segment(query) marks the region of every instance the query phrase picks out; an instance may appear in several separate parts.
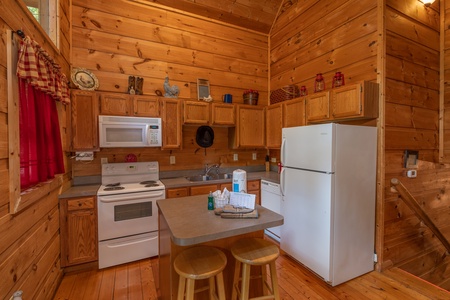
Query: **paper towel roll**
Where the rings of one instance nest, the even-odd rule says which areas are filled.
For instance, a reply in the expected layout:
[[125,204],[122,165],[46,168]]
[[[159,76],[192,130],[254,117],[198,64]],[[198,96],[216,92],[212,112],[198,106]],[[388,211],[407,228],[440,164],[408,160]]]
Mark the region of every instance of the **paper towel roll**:
[[244,170],[238,169],[233,171],[232,184],[232,191],[235,192],[241,192],[246,193],[247,191],[247,186],[246,171]]

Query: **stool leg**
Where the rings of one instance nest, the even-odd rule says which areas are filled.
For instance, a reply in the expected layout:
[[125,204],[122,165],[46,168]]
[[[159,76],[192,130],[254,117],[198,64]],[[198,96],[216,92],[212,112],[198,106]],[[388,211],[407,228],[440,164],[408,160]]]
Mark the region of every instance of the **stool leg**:
[[178,291],[177,300],[182,300],[184,299],[185,285],[185,278],[181,276],[179,276],[179,284]]
[[209,298],[210,300],[214,300],[215,298],[216,289],[215,288],[215,282],[214,277],[211,277],[208,279],[209,283]]
[[275,261],[271,261],[273,262],[270,262],[270,272],[272,287],[272,289],[274,297],[275,300],[280,300],[279,293],[278,281],[277,279],[276,266]]
[[245,264],[242,264],[242,278],[241,291],[240,300],[248,300],[249,298],[249,292],[250,276],[250,272],[251,266],[247,264],[243,263]]
[[235,265],[233,281],[232,292],[232,296],[231,300],[236,300],[237,296],[237,290],[239,281],[240,273],[240,265],[241,265],[240,261],[236,260]]
[[266,284],[267,280],[267,271],[266,266],[268,265],[262,265],[261,268],[261,280],[263,292],[263,295],[269,295],[268,288]]
[[221,271],[220,273],[216,275],[217,288],[218,292],[218,296],[219,300],[226,300],[225,295],[224,283],[223,274]]
[[193,279],[187,279],[186,292],[186,300],[192,300],[194,299],[194,295],[195,289],[194,290],[195,280]]

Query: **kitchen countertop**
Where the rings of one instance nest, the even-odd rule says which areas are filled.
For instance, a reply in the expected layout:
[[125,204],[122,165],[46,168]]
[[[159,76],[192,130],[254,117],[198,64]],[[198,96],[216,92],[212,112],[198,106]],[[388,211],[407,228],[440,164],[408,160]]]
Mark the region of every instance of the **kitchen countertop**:
[[257,231],[276,226],[282,225],[284,221],[282,216],[257,204],[257,209],[260,216],[256,219],[228,219],[222,218],[211,210],[207,210],[207,195],[198,195],[188,197],[159,200],[157,202],[160,212],[166,220],[171,237],[173,243],[180,246],[187,246],[221,239]]
[[[223,179],[204,181],[198,181],[192,182],[184,177],[178,177],[174,178],[169,178],[161,179],[162,183],[164,184],[166,188],[175,188],[189,186],[203,185],[220,183],[224,183],[231,182],[233,179]],[[262,179],[270,181],[276,183],[280,183],[279,174],[276,172],[268,172],[263,171],[259,172],[247,172],[247,181],[252,180],[257,180]]]
[[100,184],[94,184],[92,185],[83,185],[73,186],[59,195],[59,199],[72,198],[81,197],[96,196],[98,190],[100,186]]
[[[99,188],[101,184],[89,184],[85,185],[83,184],[81,185],[75,185],[71,187],[59,195],[59,199],[82,197],[96,196]],[[166,188],[173,188],[189,186],[194,186],[212,184],[232,182],[232,179],[223,179],[204,181],[191,182],[184,177],[176,177],[174,178],[169,178],[161,179]],[[279,183],[279,174],[276,172],[269,172],[262,171],[258,172],[247,172],[247,181],[252,180],[264,179],[275,183]]]

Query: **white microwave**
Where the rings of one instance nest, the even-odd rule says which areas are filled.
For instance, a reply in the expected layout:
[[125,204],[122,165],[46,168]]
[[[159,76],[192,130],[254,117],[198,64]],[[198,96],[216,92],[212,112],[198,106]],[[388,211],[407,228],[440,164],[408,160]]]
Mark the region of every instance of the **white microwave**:
[[132,117],[118,116],[99,116],[99,131],[100,147],[108,148],[115,147],[120,147],[124,148],[131,147],[161,147],[162,141],[161,118]]

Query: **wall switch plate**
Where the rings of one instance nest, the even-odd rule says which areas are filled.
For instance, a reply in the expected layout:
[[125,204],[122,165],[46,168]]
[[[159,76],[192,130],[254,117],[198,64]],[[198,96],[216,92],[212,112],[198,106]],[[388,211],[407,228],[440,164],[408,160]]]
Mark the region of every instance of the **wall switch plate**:
[[176,162],[175,157],[176,156],[171,155],[170,158],[170,164],[175,164],[175,160]]
[[102,157],[101,160],[101,164],[105,164],[108,163],[108,158],[106,157]]
[[272,157],[271,160],[272,163],[276,163],[276,157]]
[[252,153],[252,160],[256,160],[257,158],[257,153]]
[[236,153],[234,154],[233,155],[233,160],[236,161],[238,160],[238,154]]

